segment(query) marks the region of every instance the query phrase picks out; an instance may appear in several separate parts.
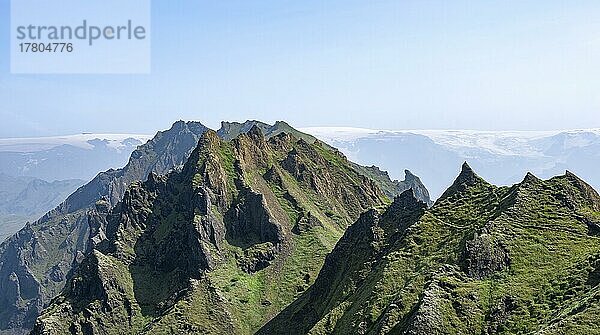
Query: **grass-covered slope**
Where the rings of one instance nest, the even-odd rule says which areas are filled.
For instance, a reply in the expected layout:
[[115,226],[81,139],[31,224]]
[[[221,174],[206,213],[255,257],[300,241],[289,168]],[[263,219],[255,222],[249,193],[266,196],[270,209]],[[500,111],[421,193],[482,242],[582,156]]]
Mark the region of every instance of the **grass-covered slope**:
[[600,309],[600,241],[598,236],[600,225],[600,198],[594,190],[571,173],[544,182],[530,174],[519,184],[509,187],[496,187],[485,182],[465,164],[459,177],[430,210],[424,210],[423,204],[406,194],[396,199],[389,208],[381,213],[371,211],[350,227],[328,258],[314,285],[260,330],[262,334],[493,334],[597,334],[600,324],[598,317]]
[[324,260],[346,228],[365,210],[385,207],[390,201],[372,180],[358,173],[343,156],[318,142],[311,143],[284,133],[266,139],[258,127],[254,127],[230,141],[221,140],[214,131],[207,131],[181,171],[163,177],[151,175],[145,183],[134,183],[126,192],[122,202],[110,210],[107,202],[98,202],[96,211],[90,215],[90,244],[94,250],[83,262],[63,291],[39,317],[34,330],[34,334],[93,333],[124,334],[253,333],[308,288],[314,281]]

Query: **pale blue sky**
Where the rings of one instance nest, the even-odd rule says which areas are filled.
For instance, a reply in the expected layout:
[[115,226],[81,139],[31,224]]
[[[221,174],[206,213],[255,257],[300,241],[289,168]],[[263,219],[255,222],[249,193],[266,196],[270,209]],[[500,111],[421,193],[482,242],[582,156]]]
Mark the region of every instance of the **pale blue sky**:
[[177,119],[199,120],[215,128],[221,120],[286,120],[296,126],[347,126],[394,129],[555,129],[600,127],[600,1],[484,1],[317,0],[225,1],[152,1],[152,75],[11,75],[9,60],[9,0],[0,1],[0,137],[56,135],[87,131],[149,133],[166,128]]

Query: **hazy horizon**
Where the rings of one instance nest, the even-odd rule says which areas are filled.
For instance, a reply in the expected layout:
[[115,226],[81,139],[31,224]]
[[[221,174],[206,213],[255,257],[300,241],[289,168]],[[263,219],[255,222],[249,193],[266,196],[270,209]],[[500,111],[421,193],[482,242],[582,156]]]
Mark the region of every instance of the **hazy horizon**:
[[[547,133],[545,134],[581,131],[600,132],[600,127],[584,128],[562,128],[544,130],[526,129],[521,130],[515,129],[471,129],[449,128],[433,128],[429,129],[425,128],[410,128],[405,129],[399,128],[371,128],[352,126],[337,125],[325,126],[298,126],[294,124],[290,124],[292,127],[304,132],[308,130],[326,129],[345,130],[383,131],[396,132],[446,132],[503,133]],[[130,135],[153,136],[159,131],[163,131],[168,129],[176,122],[181,120],[176,120],[166,125],[165,127],[147,132],[134,132],[130,131],[120,132],[97,132],[84,130],[77,132],[70,132],[40,135],[38,136],[14,136],[0,137],[0,140],[21,139],[50,138],[84,135]],[[212,126],[199,120],[182,120],[188,122],[199,122],[211,129],[216,131],[220,128],[220,124],[217,126]],[[271,122],[260,120],[246,120],[236,121],[223,120],[229,122],[259,121],[272,124],[276,121],[283,121],[288,122],[285,120],[276,120]]]

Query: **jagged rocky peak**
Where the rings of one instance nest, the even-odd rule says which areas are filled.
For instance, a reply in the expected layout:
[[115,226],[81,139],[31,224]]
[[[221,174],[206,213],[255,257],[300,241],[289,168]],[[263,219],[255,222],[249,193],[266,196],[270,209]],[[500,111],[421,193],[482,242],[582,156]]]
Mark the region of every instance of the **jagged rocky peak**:
[[249,132],[255,126],[259,128],[267,139],[269,139],[282,133],[287,133],[299,139],[301,138],[310,143],[318,142],[316,138],[308,134],[299,131],[282,121],[278,121],[271,125],[255,120],[248,120],[242,123],[234,122],[222,122],[221,127],[217,132],[221,138],[228,141],[238,137],[240,134]]
[[280,129],[294,129],[294,128],[290,126],[287,122],[283,121],[276,121],[274,125],[276,127]]
[[470,188],[484,185],[487,186],[492,186],[474,172],[467,162],[464,162],[461,168],[461,172],[450,187],[446,190],[438,200],[438,201],[443,200],[461,193],[464,192]]
[[[150,141],[139,146],[132,154],[127,165],[120,169],[113,169],[100,173],[91,181],[70,195],[63,203],[8,241],[0,251],[0,284],[15,277],[21,288],[2,286],[0,295],[10,300],[0,302],[0,331],[28,332],[33,326],[34,321],[39,313],[64,286],[67,274],[72,273],[87,252],[104,244],[106,236],[105,208],[96,208],[97,201],[103,198],[107,201],[111,209],[122,200],[129,185],[138,180],[145,180],[151,172],[161,175],[182,165],[196,146],[200,137],[208,129],[199,122],[188,122],[178,121],[167,130],[158,132]],[[97,239],[87,239],[88,234]]]
[[521,184],[535,184],[540,182],[542,180],[540,179],[532,173],[528,171]]
[[234,122],[221,121],[221,128],[217,132],[221,137],[227,140],[230,140],[238,136],[242,133],[246,133],[254,126],[260,127],[264,130],[269,129],[270,125],[259,121],[253,120],[246,120],[244,123]]
[[215,131],[211,129],[209,129],[203,133],[198,142],[197,147],[205,147],[212,148],[215,144],[220,143],[221,139]]
[[381,225],[389,238],[395,237],[392,235],[397,233],[402,232],[407,228],[417,222],[420,217],[428,207],[428,204],[416,196],[413,189],[409,189],[394,198],[393,202],[386,208],[382,215]]
[[257,125],[253,125],[247,133],[240,134],[238,137],[232,140],[233,145],[240,159],[240,164],[245,164],[254,165],[258,167],[268,168],[270,159],[274,151],[266,140],[263,132]]
[[410,170],[407,169],[403,172],[405,172],[405,181],[410,181],[418,179],[420,180],[417,176],[413,174]]
[[430,207],[433,203],[431,200],[429,192],[418,176],[414,175],[411,171],[405,169],[405,180],[401,183],[413,190],[414,195],[419,199],[426,203]]
[[461,183],[469,185],[471,185],[475,183],[480,180],[480,178],[473,170],[469,165],[467,162],[464,162],[461,168],[461,172],[456,180],[457,183]]
[[[172,136],[178,134],[180,135],[184,133],[193,133],[199,135],[209,129],[208,127],[204,126],[201,122],[193,121],[189,121],[179,120],[172,125],[170,129],[158,132],[158,134],[168,136],[166,137]],[[160,135],[159,137],[154,139],[160,139]]]
[[[92,299],[80,299],[66,291],[40,318],[35,331],[52,328],[65,331],[89,326],[96,331],[113,331],[124,318],[129,320],[125,331],[135,333],[164,321],[170,327],[186,327],[190,324],[201,329],[224,326],[208,316],[189,315],[181,319],[179,306],[191,306],[197,298],[203,301],[220,297],[214,307],[237,317],[228,321],[231,327],[255,330],[271,315],[277,312],[298,293],[306,290],[321,267],[323,259],[346,227],[357,219],[361,213],[371,208],[384,206],[388,200],[374,182],[356,171],[344,157],[335,154],[322,144],[280,132],[267,139],[262,128],[255,124],[230,140],[224,140],[211,130],[204,131],[183,169],[171,171],[167,176],[149,174],[145,183],[135,182],[126,191],[122,201],[106,215],[99,215],[94,222],[92,252],[78,276],[82,278],[100,271],[103,263],[123,271],[122,275],[102,270],[105,283],[120,283]],[[67,285],[83,285],[78,292],[96,292],[94,281],[71,282]],[[258,320],[246,317],[249,307],[262,315]],[[96,308],[95,300],[104,301],[114,309]],[[229,128],[245,128],[242,123]],[[134,293],[122,292],[131,287]],[[84,312],[74,306],[84,306]],[[122,310],[119,306],[130,306]]]
[[[91,250],[99,251],[111,259],[132,266],[130,276],[141,292],[127,298],[133,307],[137,302],[148,316],[169,306],[187,292],[189,279],[197,280],[201,273],[218,272],[224,264],[235,264],[231,272],[251,273],[273,279],[264,296],[265,304],[257,307],[265,315],[272,315],[282,308],[282,302],[273,301],[272,295],[287,297],[306,289],[315,277],[323,258],[346,227],[367,209],[387,202],[379,188],[391,199],[409,187],[402,182],[392,182],[387,175],[371,175],[347,160],[341,153],[282,122],[271,125],[257,121],[226,123],[215,133],[199,123],[178,121],[169,129],[161,132],[134,152],[126,168],[104,172],[73,194],[65,204],[15,236],[0,254],[0,281],[20,284],[0,286],[2,296],[10,300],[0,302],[0,330],[12,327],[31,329],[35,317],[65,285],[65,281]],[[237,236],[256,235],[253,243],[228,240],[227,227],[239,218],[254,215],[261,225],[247,225]],[[315,256],[304,263],[301,276],[289,264],[299,264],[294,248],[302,248]],[[296,153],[296,163],[303,173],[293,174],[285,169],[285,160],[292,151]],[[193,284],[203,288],[213,298],[230,293],[216,292],[210,279]],[[162,290],[175,295],[166,297],[145,290],[171,281],[175,286]],[[95,203],[104,196],[110,206],[96,208]],[[255,126],[263,133],[264,138],[258,136]],[[415,192],[421,200],[429,197]],[[236,208],[240,211],[236,216],[230,213]],[[261,326],[253,321],[252,330]],[[312,241],[308,247],[302,245],[307,240]],[[237,296],[244,295],[232,288]],[[145,272],[149,267],[156,273]],[[224,316],[230,313],[223,307]],[[289,273],[284,279],[280,273]]]
[[423,184],[420,179],[409,171],[406,172],[405,180],[401,181],[395,180],[392,181],[387,171],[383,171],[376,166],[363,166],[350,162],[354,169],[358,171],[363,175],[373,180],[386,195],[391,199],[400,194],[408,189],[412,188],[416,197],[420,199],[429,205],[433,205],[427,188]]

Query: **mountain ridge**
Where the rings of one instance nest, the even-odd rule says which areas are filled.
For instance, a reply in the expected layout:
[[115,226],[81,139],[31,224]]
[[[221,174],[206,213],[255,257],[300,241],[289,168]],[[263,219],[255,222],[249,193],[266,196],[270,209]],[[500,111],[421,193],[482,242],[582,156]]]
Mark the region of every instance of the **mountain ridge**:
[[[24,333],[33,325],[33,319],[61,289],[67,279],[93,245],[98,242],[88,238],[90,234],[100,237],[98,223],[94,221],[95,214],[88,215],[90,210],[94,211],[98,200],[102,199],[110,209],[117,204],[125,193],[128,185],[137,180],[145,180],[152,172],[160,174],[179,169],[196,146],[198,141],[208,128],[197,122],[189,122],[177,121],[168,131],[160,132],[150,141],[134,151],[127,166],[123,169],[106,171],[101,173],[89,183],[77,190],[62,204],[45,215],[39,220],[27,226],[20,232],[0,246],[0,290],[5,299],[0,305],[0,329],[17,329],[22,327]],[[377,180],[378,185],[386,184],[387,193],[399,192],[407,187],[402,183],[394,183],[380,175]],[[309,228],[315,222],[314,217],[308,215],[296,229],[300,231]],[[323,144],[323,152],[332,157],[344,157],[339,152],[328,146]],[[271,127],[270,135],[283,136],[277,127],[260,123],[257,127]],[[236,123],[234,126],[253,127],[258,121],[249,121],[243,124]],[[286,129],[290,126],[281,122],[276,124]],[[314,143],[310,136],[305,134],[301,136]],[[421,184],[420,189],[425,190],[422,194],[427,195],[426,190]],[[294,164],[293,157],[289,163]],[[234,133],[230,131],[228,136]]]
[[[208,291],[217,289],[224,300],[215,306],[210,306],[231,315],[226,325],[240,332],[256,329],[271,312],[279,309],[300,290],[299,285],[305,285],[320,267],[319,256],[300,265],[297,258],[326,253],[345,227],[368,207],[385,205],[387,199],[373,181],[355,171],[342,156],[336,156],[316,142],[312,144],[282,132],[267,140],[255,124],[250,130],[229,141],[224,141],[212,130],[206,131],[183,168],[164,177],[152,176],[144,183],[133,183],[116,209],[105,216],[110,219],[100,226],[96,247],[83,262],[64,292],[37,321],[34,333],[60,333],[72,328],[79,332],[89,329],[99,332],[144,332],[159,333],[171,329],[214,332],[224,326],[206,318],[189,317],[165,325],[163,321],[172,319],[171,309],[183,304],[196,306],[194,301],[209,299]],[[254,297],[244,302],[237,302],[241,297],[234,290],[245,289],[240,281],[255,280],[256,275],[264,279],[259,289],[247,288]],[[94,315],[90,317],[78,311],[80,302]],[[254,318],[248,318],[247,308],[258,309]],[[96,301],[113,307],[109,314]],[[125,330],[122,324],[128,318],[129,329]],[[161,285],[160,291],[145,285]]]
[[[520,183],[508,187],[497,187],[478,177],[468,165],[464,164],[460,175],[435,205],[407,222],[399,215],[372,213],[350,227],[328,258],[314,285],[260,330],[258,334],[290,334],[321,333],[342,334],[350,332],[385,334],[495,334],[526,333],[544,334],[591,333],[598,329],[597,311],[599,310],[597,270],[600,254],[595,223],[599,221],[600,197],[588,184],[570,172],[544,181],[529,173]],[[350,234],[355,229],[379,232],[379,234]],[[342,281],[335,279],[339,273],[347,274]],[[348,257],[359,260],[348,262]]]

